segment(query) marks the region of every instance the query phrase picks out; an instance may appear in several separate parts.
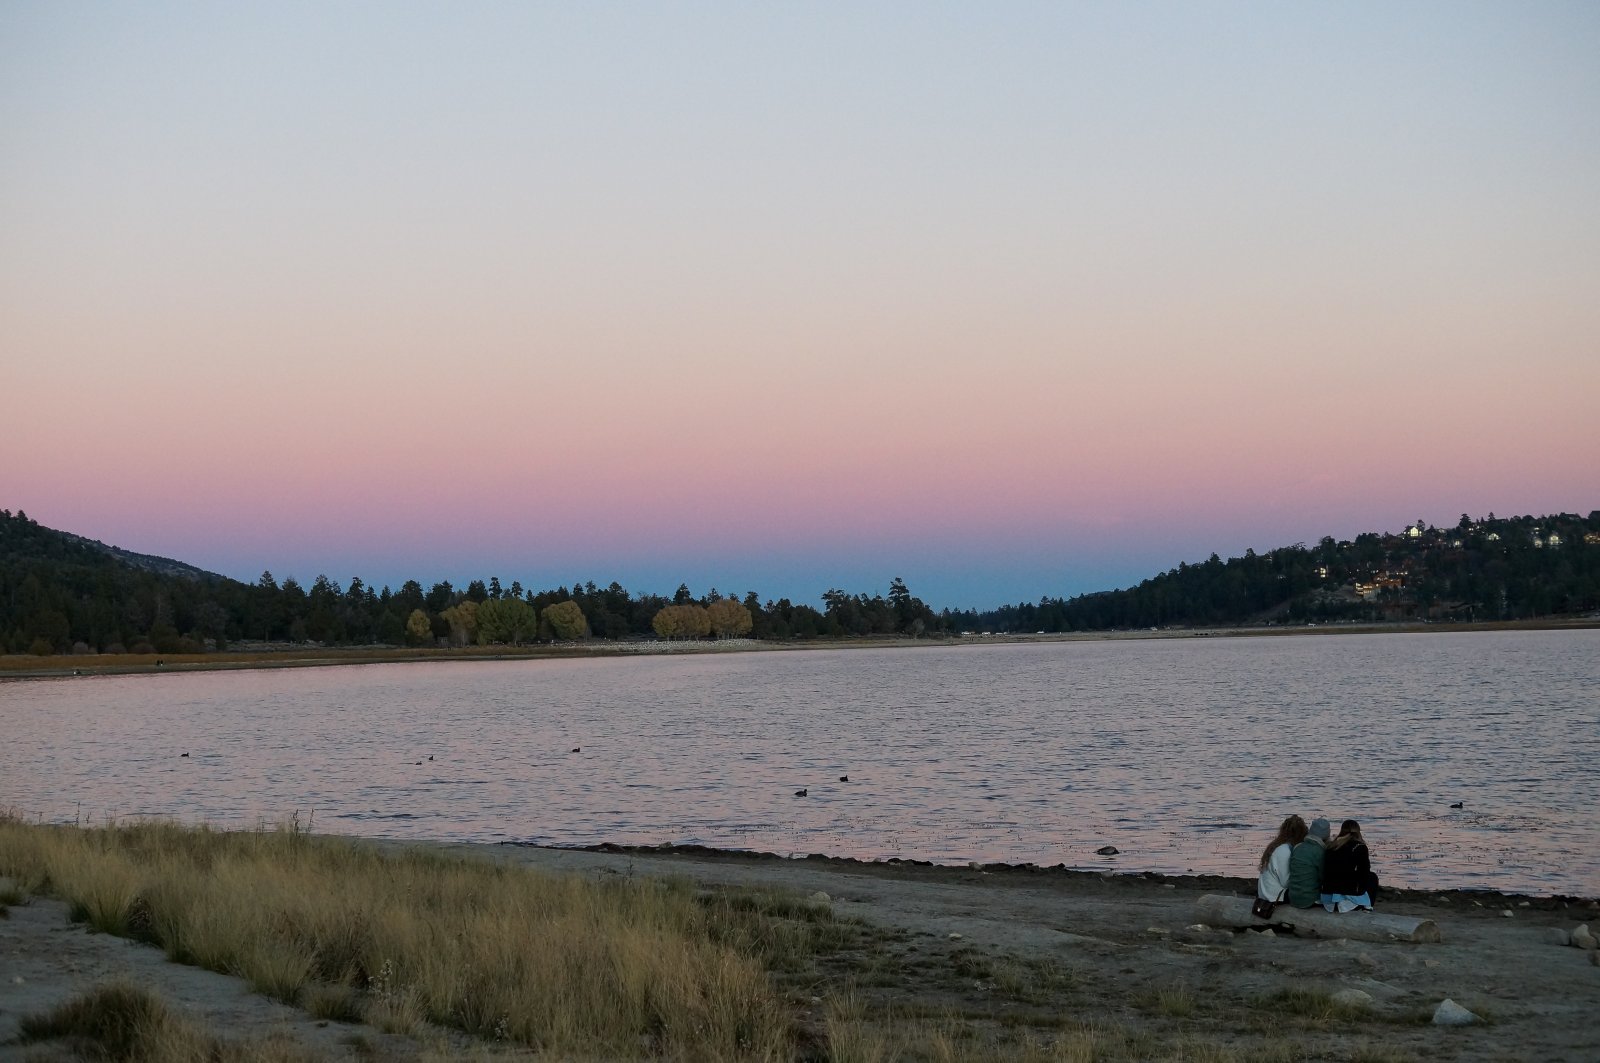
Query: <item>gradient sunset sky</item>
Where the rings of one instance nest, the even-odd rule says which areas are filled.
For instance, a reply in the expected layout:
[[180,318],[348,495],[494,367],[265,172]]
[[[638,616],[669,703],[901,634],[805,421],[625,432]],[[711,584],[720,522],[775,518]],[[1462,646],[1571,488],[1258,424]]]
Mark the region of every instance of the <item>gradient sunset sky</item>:
[[1600,508],[1600,4],[1582,3],[1054,4],[72,4],[12,2],[0,6],[0,502],[55,527],[230,574],[461,582],[493,574],[539,588],[582,579],[668,593],[678,584],[815,601],[828,586],[880,593],[897,574],[932,605],[977,606],[1126,585],[1187,559],[1472,516]]

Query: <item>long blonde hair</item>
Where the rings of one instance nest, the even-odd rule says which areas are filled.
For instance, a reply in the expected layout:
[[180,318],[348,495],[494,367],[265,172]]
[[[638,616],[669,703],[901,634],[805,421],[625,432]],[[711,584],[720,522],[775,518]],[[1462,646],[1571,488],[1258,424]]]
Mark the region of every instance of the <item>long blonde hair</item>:
[[1359,822],[1352,819],[1347,819],[1342,823],[1339,835],[1329,846],[1330,851],[1339,849],[1352,842],[1359,845],[1365,845]]
[[1265,870],[1270,860],[1272,852],[1281,844],[1297,844],[1307,836],[1308,828],[1303,818],[1298,815],[1291,815],[1283,821],[1275,837],[1262,852],[1259,863],[1259,869]]

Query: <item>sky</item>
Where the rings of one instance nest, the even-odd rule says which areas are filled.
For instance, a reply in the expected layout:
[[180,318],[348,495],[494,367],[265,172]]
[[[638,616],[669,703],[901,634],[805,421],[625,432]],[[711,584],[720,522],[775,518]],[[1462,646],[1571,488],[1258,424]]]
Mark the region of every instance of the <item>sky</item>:
[[1184,561],[1474,516],[1600,509],[1600,4],[869,3],[777,4],[334,3],[77,5],[11,0],[0,5],[0,505],[44,524],[250,580],[262,573],[386,584],[498,577],[542,588],[584,579],[667,593],[678,585],[815,602],[828,587],[881,594],[896,575],[933,606],[980,607],[1129,585]]

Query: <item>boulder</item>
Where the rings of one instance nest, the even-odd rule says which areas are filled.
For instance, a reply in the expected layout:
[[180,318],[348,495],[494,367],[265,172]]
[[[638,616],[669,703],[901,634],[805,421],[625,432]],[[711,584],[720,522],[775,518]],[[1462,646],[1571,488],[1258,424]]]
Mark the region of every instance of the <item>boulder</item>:
[[1572,935],[1566,929],[1559,927],[1545,928],[1544,935],[1549,943],[1563,947],[1573,944]]
[[1359,989],[1348,988],[1332,994],[1331,999],[1336,1003],[1349,1007],[1369,1007],[1373,1002],[1373,996]]
[[1452,1000],[1446,997],[1436,1009],[1431,1021],[1435,1025],[1452,1026],[1467,1025],[1478,1021],[1479,1017],[1469,1010],[1457,1004]]

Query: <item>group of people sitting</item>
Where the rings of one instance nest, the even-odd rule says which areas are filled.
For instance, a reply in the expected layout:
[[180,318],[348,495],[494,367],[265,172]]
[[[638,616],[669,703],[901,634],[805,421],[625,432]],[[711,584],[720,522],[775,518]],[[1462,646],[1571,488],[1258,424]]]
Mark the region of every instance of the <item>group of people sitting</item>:
[[1270,904],[1286,903],[1299,908],[1310,908],[1319,904],[1331,913],[1372,909],[1378,882],[1370,867],[1369,853],[1357,821],[1345,819],[1336,838],[1330,839],[1330,821],[1319,817],[1309,825],[1297,814],[1285,818],[1276,835],[1261,853],[1257,898]]

